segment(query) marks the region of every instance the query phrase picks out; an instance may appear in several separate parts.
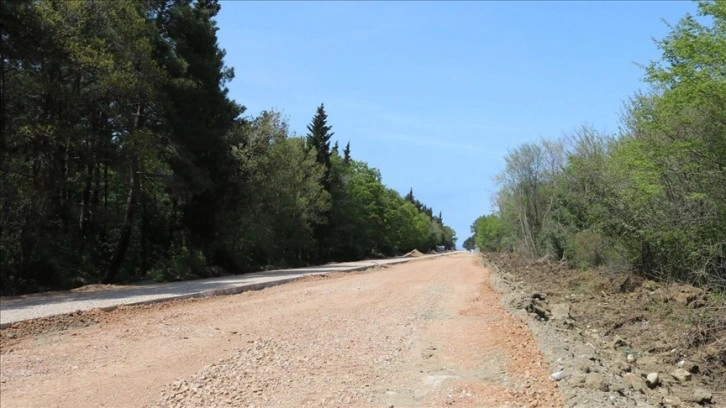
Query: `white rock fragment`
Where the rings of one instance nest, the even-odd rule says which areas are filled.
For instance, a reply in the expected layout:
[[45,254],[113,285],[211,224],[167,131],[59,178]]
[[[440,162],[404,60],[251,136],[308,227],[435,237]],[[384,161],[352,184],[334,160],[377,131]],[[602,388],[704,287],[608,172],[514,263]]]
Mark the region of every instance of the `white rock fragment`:
[[559,381],[564,378],[564,370],[559,370],[561,371],[557,371],[551,374],[550,377],[553,381]]
[[647,375],[646,380],[646,384],[647,384],[649,388],[653,388],[659,385],[660,384],[660,380],[659,375],[657,372],[652,372]]

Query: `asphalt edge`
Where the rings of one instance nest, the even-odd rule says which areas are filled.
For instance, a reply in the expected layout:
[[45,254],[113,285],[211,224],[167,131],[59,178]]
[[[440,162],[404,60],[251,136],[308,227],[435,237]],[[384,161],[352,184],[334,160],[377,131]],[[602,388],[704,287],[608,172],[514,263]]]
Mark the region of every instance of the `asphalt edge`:
[[223,289],[215,289],[188,294],[154,299],[111,306],[94,308],[66,313],[62,313],[36,318],[3,323],[0,324],[0,330],[4,329],[13,325],[13,324],[37,319],[42,319],[57,316],[73,314],[78,312],[96,310],[111,311],[121,307],[147,305],[178,300],[197,298],[207,298],[211,297],[232,295],[250,291],[254,291],[285,284],[290,283],[308,276],[326,275],[332,273],[340,273],[359,272],[374,269],[378,269],[382,266],[386,267],[392,265],[396,265],[435,258],[449,255],[449,253],[444,253],[415,258],[405,258],[384,264],[380,264],[375,261],[366,261],[371,263],[371,265],[347,268],[339,271],[313,272],[291,278],[286,278],[259,283],[242,285]]

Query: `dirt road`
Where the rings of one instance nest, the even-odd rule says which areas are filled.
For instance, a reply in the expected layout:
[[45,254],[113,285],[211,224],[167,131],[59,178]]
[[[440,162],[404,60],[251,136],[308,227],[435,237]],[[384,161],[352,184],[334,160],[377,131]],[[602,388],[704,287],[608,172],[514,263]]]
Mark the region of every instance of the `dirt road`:
[[76,315],[21,323],[1,331],[0,406],[7,407],[46,406],[221,406],[290,407],[313,406],[408,406],[557,407],[563,404],[526,324],[506,313],[488,282],[489,272],[475,255],[459,254],[364,272],[305,278],[300,281],[255,292],[205,299],[192,299],[153,305],[80,313]]

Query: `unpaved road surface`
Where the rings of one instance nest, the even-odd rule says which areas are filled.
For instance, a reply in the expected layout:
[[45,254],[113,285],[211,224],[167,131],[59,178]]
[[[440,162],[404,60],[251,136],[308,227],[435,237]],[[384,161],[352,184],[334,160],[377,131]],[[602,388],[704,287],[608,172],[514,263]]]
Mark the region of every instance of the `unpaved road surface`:
[[1,331],[0,404],[3,408],[37,406],[84,407],[114,406],[211,407],[393,406],[562,407],[561,398],[527,325],[506,312],[489,283],[489,270],[482,267],[480,258],[467,254],[457,254],[364,272],[314,277],[259,291],[212,298],[182,300],[145,306],[123,307],[107,312],[97,310],[68,316],[17,323]]
[[[305,276],[328,273],[357,271],[411,261],[405,258],[393,258],[389,259],[368,260],[309,267],[268,271],[185,281],[144,285],[89,285],[69,291],[34,294],[0,299],[0,329],[13,323],[30,319],[47,317],[99,308],[112,308],[122,305],[143,304],[175,299],[235,294],[250,290],[256,290],[289,282]],[[439,255],[424,255],[425,258]]]

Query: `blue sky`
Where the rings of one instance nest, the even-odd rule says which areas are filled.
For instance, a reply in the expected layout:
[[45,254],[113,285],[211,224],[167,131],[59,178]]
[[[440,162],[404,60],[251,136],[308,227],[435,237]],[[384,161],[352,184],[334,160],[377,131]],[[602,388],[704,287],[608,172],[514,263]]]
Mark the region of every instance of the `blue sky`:
[[637,89],[645,89],[641,65],[661,58],[653,39],[661,39],[670,31],[662,20],[675,24],[687,12],[695,14],[697,4],[685,1],[597,2],[252,2],[225,1],[217,18],[219,45],[226,50],[226,64],[235,69],[236,78],[228,84],[231,97],[247,107],[247,116],[268,109],[281,110],[295,132],[301,136],[322,101],[341,147],[350,141],[353,157],[381,170],[385,184],[405,195],[411,187],[419,200],[443,213],[444,221],[456,230],[460,245],[470,234],[469,227],[477,216],[491,212],[491,199],[497,188],[493,178],[503,167],[505,153],[523,143],[560,136],[586,123],[602,131],[617,132],[622,105]]

